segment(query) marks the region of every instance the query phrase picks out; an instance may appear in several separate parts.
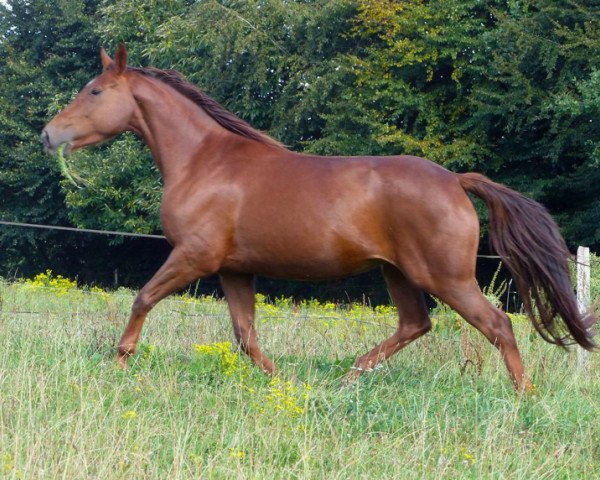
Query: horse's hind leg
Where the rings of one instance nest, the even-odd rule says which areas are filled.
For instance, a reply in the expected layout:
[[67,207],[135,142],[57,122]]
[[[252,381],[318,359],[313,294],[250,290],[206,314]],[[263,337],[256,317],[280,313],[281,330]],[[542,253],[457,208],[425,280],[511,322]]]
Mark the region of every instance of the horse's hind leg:
[[477,285],[474,279],[455,283],[448,280],[444,282],[444,287],[438,291],[432,292],[456,311],[469,323],[479,330],[492,344],[498,348],[502,355],[507,369],[516,388],[521,389],[531,390],[533,385],[525,375],[519,351],[514,336],[510,320],[506,314],[491,304],[485,297]]
[[257,336],[254,326],[255,310],[255,301],[254,278],[252,275],[228,272],[220,274],[221,283],[229,308],[232,320],[235,336],[242,350],[260,367],[267,373],[273,373],[275,369],[274,365],[271,361],[260,349],[258,345]]
[[355,379],[363,372],[373,369],[377,364],[386,359],[414,340],[431,330],[431,324],[428,314],[423,291],[409,282],[399,270],[390,264],[386,264],[383,268],[384,277],[390,294],[398,310],[399,318],[398,328],[392,336],[361,357],[357,359],[348,376],[349,381]]

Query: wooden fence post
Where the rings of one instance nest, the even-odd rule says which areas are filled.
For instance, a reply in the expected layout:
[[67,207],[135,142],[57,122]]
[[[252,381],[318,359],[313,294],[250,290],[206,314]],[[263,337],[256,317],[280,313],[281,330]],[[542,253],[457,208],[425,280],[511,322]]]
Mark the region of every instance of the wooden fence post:
[[[579,246],[577,252],[577,298],[579,311],[582,313],[586,313],[590,306],[590,252],[588,247]],[[582,348],[578,348],[577,353],[578,367],[582,369],[586,369],[588,364],[588,358],[589,352]]]

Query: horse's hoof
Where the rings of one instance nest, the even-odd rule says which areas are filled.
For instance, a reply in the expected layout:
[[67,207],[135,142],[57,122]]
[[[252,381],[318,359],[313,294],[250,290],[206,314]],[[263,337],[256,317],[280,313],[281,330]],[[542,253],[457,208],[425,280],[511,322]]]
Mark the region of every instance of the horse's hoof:
[[277,368],[274,365],[270,364],[272,365],[264,365],[260,367],[264,374],[265,374],[270,377],[274,376],[277,372]]
[[127,355],[122,355],[118,354],[116,358],[117,364],[122,370],[127,370],[128,367],[127,362]]
[[343,379],[343,383],[348,386],[350,386],[354,384],[359,378],[363,372],[361,368],[360,371],[358,368],[352,367],[352,369],[347,373]]

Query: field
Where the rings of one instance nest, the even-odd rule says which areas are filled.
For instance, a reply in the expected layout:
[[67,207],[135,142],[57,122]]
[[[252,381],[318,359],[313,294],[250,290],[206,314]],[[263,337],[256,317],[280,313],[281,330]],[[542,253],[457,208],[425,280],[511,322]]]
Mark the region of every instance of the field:
[[538,390],[534,395],[520,396],[514,393],[498,352],[452,313],[441,307],[434,311],[434,331],[406,348],[379,369],[348,386],[342,380],[353,360],[393,331],[395,320],[393,309],[303,302],[297,309],[286,298],[271,303],[259,296],[257,325],[263,348],[281,368],[274,378],[265,377],[231,346],[232,334],[225,303],[211,297],[174,296],[160,304],[149,316],[138,351],[128,371],[120,371],[113,362],[114,348],[127,319],[134,292],[79,288],[67,280],[44,275],[34,281],[0,285],[0,478],[46,479],[181,478],[301,478],[305,479],[454,478],[597,478],[600,471],[600,362],[594,354],[587,372],[576,370],[576,355],[544,343],[521,316],[514,316],[514,325],[525,364]]

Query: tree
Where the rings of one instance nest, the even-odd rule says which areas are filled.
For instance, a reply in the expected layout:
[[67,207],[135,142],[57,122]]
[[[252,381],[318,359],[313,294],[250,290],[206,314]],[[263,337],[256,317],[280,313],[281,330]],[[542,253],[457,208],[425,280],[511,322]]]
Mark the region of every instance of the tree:
[[356,74],[352,84],[346,86],[343,96],[346,100],[328,118],[325,138],[319,143],[344,148],[353,132],[343,128],[347,124],[360,135],[362,144],[368,146],[371,154],[412,154],[426,157],[446,166],[456,168],[471,166],[486,156],[489,146],[485,140],[474,135],[465,129],[465,123],[472,113],[468,99],[481,67],[482,34],[495,25],[494,17],[490,15],[493,2],[480,2],[473,0],[448,0],[404,2],[391,2],[387,0],[362,0],[353,33],[366,48],[352,57],[350,66]]
[[[91,19],[94,15],[97,1],[85,1],[10,0],[0,5],[0,127],[2,134],[0,145],[0,215],[4,219],[38,223],[65,224],[64,196],[59,185],[59,174],[55,162],[44,153],[38,136],[48,116],[47,109],[49,104],[59,98],[69,97],[98,66],[91,60],[97,58],[97,43]],[[53,265],[58,259],[68,265],[72,252],[70,248],[56,244],[60,234],[36,231],[8,229],[0,228],[1,269],[6,273],[18,270],[31,274],[32,265]]]
[[485,34],[486,50],[490,63],[481,71],[482,77],[474,87],[471,101],[475,107],[469,129],[474,135],[487,138],[491,147],[488,162],[497,178],[542,201],[555,213],[568,240],[573,244],[586,244],[596,248],[600,245],[598,182],[597,170],[600,148],[600,126],[598,120],[600,109],[599,84],[600,76],[600,15],[594,2],[538,0],[511,2],[505,11],[496,13],[498,20],[496,28]]

